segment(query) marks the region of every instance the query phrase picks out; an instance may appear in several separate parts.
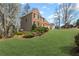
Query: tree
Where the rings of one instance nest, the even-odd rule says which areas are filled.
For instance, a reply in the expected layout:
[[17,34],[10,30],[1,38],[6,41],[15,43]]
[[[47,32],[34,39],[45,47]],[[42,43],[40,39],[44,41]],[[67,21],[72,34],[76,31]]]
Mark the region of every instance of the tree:
[[0,29],[4,30],[1,32],[3,32],[3,36],[6,37],[9,35],[7,34],[12,32],[9,32],[9,31],[11,27],[10,28],[11,25],[14,26],[14,21],[16,17],[16,15],[18,15],[19,8],[19,4],[15,3],[0,3],[0,11],[2,16],[0,20],[1,20],[1,24],[2,28]]
[[56,8],[56,9],[54,17],[56,26],[56,28],[60,28],[60,18],[61,20],[60,13],[60,7]]
[[26,15],[29,11],[30,7],[28,3],[26,3],[25,5],[24,3],[24,7],[23,10],[22,15]]
[[[56,20],[56,24],[58,24],[58,27],[60,27],[61,24],[61,21],[64,23],[64,25],[70,25],[70,23],[71,21],[74,20],[76,14],[77,15],[79,13],[75,12],[76,11],[75,8],[76,8],[76,4],[75,3],[61,3],[61,4],[58,4],[58,7],[56,8],[56,11],[55,14],[56,14],[55,20]],[[60,20],[62,20],[60,21]]]
[[76,27],[77,25],[79,28],[79,18],[76,23]]
[[62,17],[63,22],[64,20],[64,24],[68,23],[69,24],[75,15],[76,14],[74,9],[75,9],[76,4],[74,3],[63,3],[59,5],[62,7],[60,8],[61,10],[60,14],[61,12],[62,16],[61,14]]

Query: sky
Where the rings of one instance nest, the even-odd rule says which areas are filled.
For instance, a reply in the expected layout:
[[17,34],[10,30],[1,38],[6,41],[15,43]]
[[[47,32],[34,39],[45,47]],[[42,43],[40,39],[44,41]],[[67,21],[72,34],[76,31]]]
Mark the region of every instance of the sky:
[[[34,8],[38,8],[39,11],[42,16],[50,23],[54,23],[55,19],[54,21],[54,17],[56,10],[58,7],[60,3],[29,3],[30,7],[30,9]],[[76,7],[76,13],[79,14],[79,4],[77,2]],[[72,21],[71,24],[77,20],[78,17],[79,19],[79,15],[74,16],[75,18],[76,19]],[[61,25],[63,25],[63,21],[61,21]],[[22,8],[23,8],[24,4],[22,4]],[[22,10],[22,11],[23,11],[24,10]]]
[[32,10],[32,8],[38,8],[40,13],[43,17],[45,17],[46,20],[51,23],[53,22],[53,18],[52,20],[53,14],[54,14],[56,9],[58,6],[58,4],[56,3],[52,3],[54,4],[50,3],[51,4],[44,3],[32,3],[30,4],[29,4]]

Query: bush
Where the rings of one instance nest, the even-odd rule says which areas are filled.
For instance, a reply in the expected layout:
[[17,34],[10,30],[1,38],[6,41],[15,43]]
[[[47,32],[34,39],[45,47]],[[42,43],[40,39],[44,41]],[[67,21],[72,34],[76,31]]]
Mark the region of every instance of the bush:
[[20,35],[24,34],[24,32],[16,32],[16,35]]
[[37,30],[35,29],[30,32],[37,32]]
[[35,30],[36,26],[35,21],[32,26],[32,30]]
[[35,36],[31,33],[33,32],[25,32],[25,36],[24,34],[23,38],[31,38]]
[[32,35],[24,35],[23,38],[31,38],[35,36]]
[[48,28],[44,27],[39,27],[33,30],[32,31],[34,36],[40,36],[44,33],[48,31]]
[[37,30],[38,31],[42,33],[49,31],[48,30],[48,28],[44,27],[38,27]]
[[48,32],[49,29],[46,27],[44,27],[44,32]]
[[41,36],[43,34],[39,32],[33,32],[33,35],[36,36]]
[[78,33],[75,37],[75,42],[78,47],[79,47],[79,35]]

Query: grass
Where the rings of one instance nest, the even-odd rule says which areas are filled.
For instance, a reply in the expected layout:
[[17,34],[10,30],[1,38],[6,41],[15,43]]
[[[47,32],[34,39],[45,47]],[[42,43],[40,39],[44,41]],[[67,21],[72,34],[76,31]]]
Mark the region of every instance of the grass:
[[63,56],[70,55],[74,54],[72,50],[75,46],[74,40],[74,36],[79,32],[79,30],[74,29],[70,29],[66,30],[67,29],[63,30],[65,29],[61,30],[62,29],[58,30],[52,30],[39,37],[35,37],[30,39],[25,39],[19,40],[19,38],[14,39],[13,37],[11,40],[6,40],[8,39],[1,41],[0,42],[0,55],[4,55],[7,56],[5,55],[12,56],[10,55],[15,56]]

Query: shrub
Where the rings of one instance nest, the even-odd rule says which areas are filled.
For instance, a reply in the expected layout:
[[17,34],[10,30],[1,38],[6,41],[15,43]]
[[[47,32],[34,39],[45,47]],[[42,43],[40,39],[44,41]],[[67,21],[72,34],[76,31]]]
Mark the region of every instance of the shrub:
[[48,30],[48,28],[44,27],[38,27],[37,30],[38,31],[42,33],[49,31]]
[[16,32],[16,35],[20,35],[24,34],[24,32]]
[[44,27],[39,27],[33,30],[32,31],[33,35],[36,36],[40,36],[44,33],[48,31],[48,28]]
[[33,32],[33,35],[36,36],[41,36],[43,34],[39,32]]
[[35,21],[32,26],[32,30],[35,30],[36,26]]
[[24,34],[23,38],[31,38],[35,36],[31,33],[33,32],[25,32],[25,36]]
[[30,32],[37,32],[37,30],[35,29]]
[[31,38],[35,36],[32,35],[24,35],[23,38]]
[[44,32],[47,32],[49,29],[46,27],[44,27]]
[[78,47],[79,47],[79,35],[78,33],[75,37],[75,42]]

